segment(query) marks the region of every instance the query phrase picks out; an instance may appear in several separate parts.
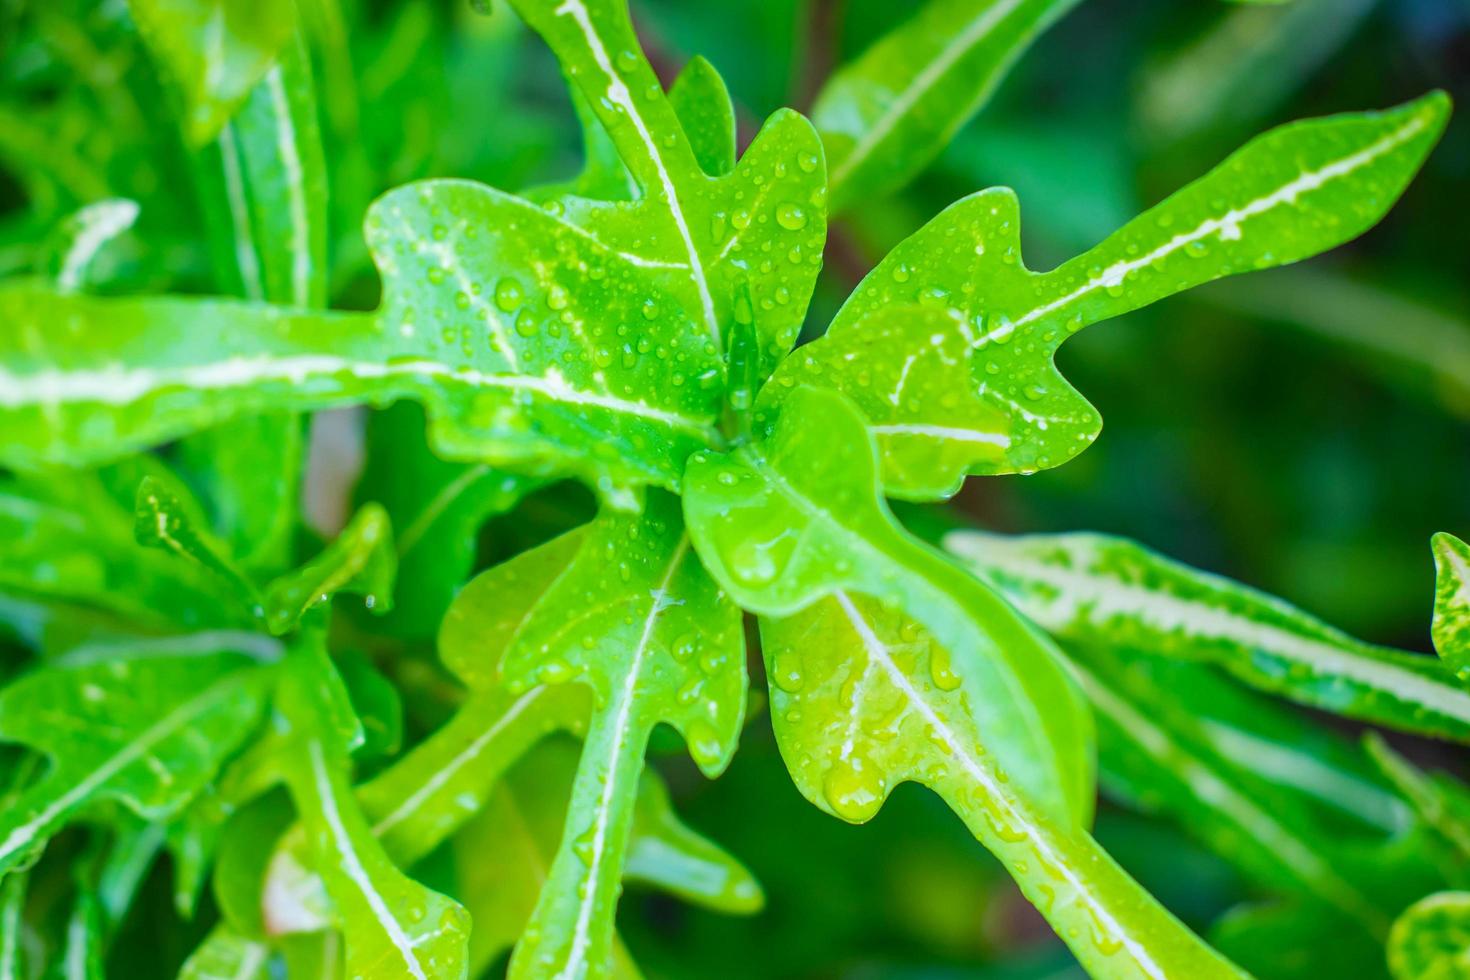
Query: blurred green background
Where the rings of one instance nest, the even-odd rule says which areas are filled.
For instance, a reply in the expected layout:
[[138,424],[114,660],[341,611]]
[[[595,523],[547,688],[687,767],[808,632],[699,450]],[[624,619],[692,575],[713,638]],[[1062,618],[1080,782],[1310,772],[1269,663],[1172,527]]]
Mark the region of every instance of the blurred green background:
[[[956,198],[992,184],[1019,191],[1028,265],[1045,269],[1086,248],[1265,128],[1295,118],[1390,105],[1440,87],[1461,106],[1439,147],[1397,208],[1363,240],[1304,266],[1227,280],[1087,331],[1060,354],[1063,373],[1099,407],[1107,426],[1096,446],[1067,467],[1026,478],[972,479],[956,504],[972,519],[1005,531],[1093,529],[1132,537],[1172,556],[1275,593],[1366,639],[1426,651],[1433,572],[1426,540],[1435,531],[1470,532],[1470,0],[1297,0],[1280,6],[1168,0],[1086,0],[1025,55],[988,106],[918,182],[890,199],[867,202],[835,229],[809,331],[819,331],[848,290],[895,243]],[[663,763],[686,819],[746,861],[767,889],[768,909],[751,919],[724,918],[631,890],[621,923],[637,959],[653,977],[1067,977],[1077,971],[1047,928],[939,799],[907,786],[870,826],[850,828],[819,814],[792,788],[763,719],[756,719],[730,773],[710,784],[674,756]],[[378,289],[358,231],[365,203],[386,188],[420,176],[464,176],[509,189],[576,170],[581,142],[555,63],[500,4],[485,14],[461,2],[310,3],[304,6],[346,41],[318,66],[334,192],[334,304],[369,308]],[[144,203],[138,226],[108,255],[131,288],[207,290],[210,279],[200,217],[190,198],[184,155],[121,0],[0,0],[0,275],[27,269],[48,225],[78,205],[103,196],[131,196]],[[656,66],[669,77],[693,54],[707,55],[729,82],[747,139],[764,115],[785,104],[805,109],[822,78],[909,11],[890,0],[642,0],[633,12]],[[1168,827],[1104,806],[1098,836],[1168,906],[1198,925],[1247,895],[1232,871]],[[166,960],[190,947],[179,923],[149,920],[129,927]],[[486,528],[485,560],[516,548],[518,530],[505,520]]]

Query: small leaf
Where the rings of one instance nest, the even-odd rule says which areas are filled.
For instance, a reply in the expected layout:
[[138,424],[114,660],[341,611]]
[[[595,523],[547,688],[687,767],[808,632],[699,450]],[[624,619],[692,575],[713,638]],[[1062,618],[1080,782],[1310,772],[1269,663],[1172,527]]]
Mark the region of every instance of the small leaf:
[[338,592],[347,591],[362,595],[368,610],[383,612],[391,607],[394,581],[397,571],[391,528],[386,512],[377,504],[368,504],[361,508],[345,528],[318,556],[297,570],[275,580],[267,588],[265,601],[266,619],[272,633],[280,635],[294,628],[306,612]]
[[1432,542],[1437,573],[1432,629],[1434,646],[1448,666],[1462,679],[1470,679],[1470,546],[1452,535],[1442,532],[1433,537]]
[[461,978],[465,976],[469,920],[460,906],[402,874],[383,851],[352,794],[347,744],[331,719],[333,708],[320,692],[331,685],[321,674],[331,663],[320,650],[321,638],[312,630],[299,634],[296,646],[288,657],[276,704],[282,720],[289,727],[293,750],[286,757],[286,777],[316,867],[342,919],[348,974],[361,977]]
[[668,93],[669,100],[701,169],[710,177],[724,177],[735,169],[737,157],[735,111],[725,83],[713,65],[703,57],[695,56],[681,71]]
[[[0,694],[0,739],[26,745],[50,757],[52,766],[0,815],[0,873],[16,864],[33,845],[49,836],[83,806],[99,799],[118,800],[144,819],[161,819],[174,814],[198,792],[249,733],[262,708],[264,676],[237,654],[114,657],[45,666],[9,684]],[[78,716],[92,721],[79,727],[72,720]]]
[[[803,388],[788,398],[774,433],[762,444],[746,446],[727,455],[699,454],[690,461],[684,503],[691,534],[707,567],[742,607],[766,616],[788,616],[823,598],[858,592],[899,611],[910,630],[923,629],[941,651],[931,668],[940,686],[950,691],[963,684],[976,693],[970,703],[987,733],[987,749],[1001,758],[1004,769],[1056,818],[1084,822],[1092,801],[1090,726],[1081,697],[1064,673],[1059,654],[997,595],[938,553],[905,535],[878,495],[874,447],[855,408],[839,394]],[[870,818],[894,784],[884,783],[880,792],[856,796],[844,817],[858,822]],[[777,664],[771,675],[778,688],[797,665]],[[945,656],[965,659],[963,672],[946,665]]]
[[828,154],[835,212],[872,200],[907,183],[941,151],[955,133],[981,108],[1007,70],[1040,33],[1071,9],[1078,0],[930,0],[904,22],[839,71],[824,86],[812,110]]
[[27,968],[24,914],[28,881],[28,875],[23,872],[13,872],[0,878],[0,980],[20,980],[31,975]]
[[843,391],[863,409],[883,453],[885,492],[918,501],[947,497],[956,491],[966,475],[1024,472],[1060,465],[1088,447],[1101,429],[1097,412],[1056,372],[1051,356],[1076,330],[1222,276],[1294,262],[1343,243],[1371,227],[1391,206],[1434,144],[1448,117],[1448,100],[1437,92],[1392,110],[1296,122],[1256,138],[1208,174],[1132,221],[1101,244],[1049,273],[1031,273],[1020,261],[1018,203],[1007,189],[986,190],[957,202],[892,251],[859,285],[834,319],[827,335],[789,358],[762,392],[756,429],[768,428],[784,396],[800,384],[819,384]]
[[1466,975],[1466,961],[1470,954],[1470,892],[1446,891],[1428,896],[1407,910],[1395,923],[1387,945],[1388,963],[1395,980],[1455,980]]
[[1039,535],[1010,538],[978,532],[953,532],[943,544],[1036,622],[1058,637],[1132,647],[1165,656],[1217,663],[1253,686],[1311,706],[1393,728],[1463,741],[1470,740],[1470,695],[1443,664],[1429,657],[1369,645],[1359,642],[1273,597],[1172,561],[1127,540],[1092,534]]
[[135,535],[140,544],[160,549],[184,561],[193,563],[219,578],[222,583],[235,590],[241,602],[254,609],[260,609],[260,599],[256,588],[230,560],[223,545],[207,529],[196,502],[182,497],[163,480],[151,475],[139,482],[136,507]]
[[159,0],[130,0],[129,6],[140,33],[175,87],[186,111],[186,131],[192,143],[199,144],[211,140],[265,74],[290,35],[295,21],[293,6],[288,0],[268,0],[264,5],[236,0],[186,0],[170,3]]

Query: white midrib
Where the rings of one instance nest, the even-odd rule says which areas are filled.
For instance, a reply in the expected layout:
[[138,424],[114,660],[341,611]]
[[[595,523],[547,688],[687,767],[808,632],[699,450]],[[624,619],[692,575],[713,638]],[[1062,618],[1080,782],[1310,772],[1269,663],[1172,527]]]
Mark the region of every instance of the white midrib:
[[[580,901],[570,949],[565,966],[557,974],[558,980],[570,980],[581,977],[586,973],[591,921],[599,893],[598,882],[606,849],[608,827],[618,786],[619,763],[632,732],[630,721],[637,685],[655,627],[665,604],[655,597],[632,659],[617,697],[617,707],[611,730],[611,737],[606,759],[606,777],[602,787],[594,828],[585,889]],[[664,597],[689,548],[687,533],[680,539],[661,582],[653,594]]]
[[233,129],[233,123],[227,122],[220,131],[218,141],[221,155],[222,173],[231,219],[232,237],[237,267],[240,273],[246,298],[259,301],[265,297],[259,260],[252,237],[250,215],[239,160],[239,152]]
[[1397,129],[1358,151],[1315,170],[1307,171],[1270,193],[1255,199],[1218,217],[1206,219],[1191,231],[1181,233],[1144,255],[1115,263],[1069,293],[1014,319],[1015,327],[1024,326],[1052,313],[1099,289],[1118,286],[1132,272],[1145,268],[1194,243],[1214,236],[1233,241],[1241,236],[1240,225],[1245,221],[1295,201],[1301,194],[1316,190],[1329,182],[1354,173],[1408,141],[1426,126],[1429,118],[1422,113],[1416,115]]
[[1002,448],[1010,447],[1011,439],[1005,434],[967,428],[935,425],[922,423],[891,423],[879,425],[869,425],[868,430],[876,435],[924,437],[942,441],[959,441],[992,445]]
[[592,56],[609,80],[607,96],[610,101],[624,110],[645,146],[659,179],[669,211],[684,244],[689,263],[690,273],[699,294],[707,327],[718,348],[721,333],[703,264],[694,243],[678,194],[658,146],[636,106],[626,85],[616,72],[605,46],[593,26],[582,0],[565,0],[554,12],[558,15],[570,15],[577,23],[585,38]]
[[1387,927],[1384,918],[1360,892],[1336,873],[1332,866],[1265,810],[1226,782],[1192,756],[1175,749],[1169,736],[1087,670],[1073,663],[1072,667],[1086,682],[1085,687],[1092,703],[1117,723],[1152,757],[1184,780],[1196,797],[1217,810],[1230,816],[1253,840],[1270,843],[1270,849],[1303,881],[1324,892],[1330,902],[1376,931],[1381,932]]
[[491,472],[491,468],[485,464],[475,464],[442,488],[397,539],[397,553],[400,559],[413,549],[423,535],[451,504],[474,483]]
[[289,105],[283,82],[281,65],[276,65],[267,74],[265,80],[270,96],[275,119],[276,141],[285,175],[291,231],[291,300],[299,307],[309,306],[312,269],[311,244],[303,167]]
[[1062,632],[1085,615],[1090,622],[1101,623],[1116,617],[1133,617],[1162,632],[1181,631],[1193,636],[1217,639],[1264,650],[1317,671],[1334,672],[1463,721],[1470,721],[1470,692],[1461,691],[1449,683],[1439,683],[1397,664],[1345,651],[1325,641],[1303,636],[1279,627],[1258,623],[1217,607],[1192,602],[1112,580],[1104,580],[1083,572],[1054,568],[1040,563],[1012,559],[996,561],[994,554],[969,559],[981,565],[993,567],[1055,588],[1064,599],[1049,600],[1005,590],[1023,611],[1053,632]]
[[174,368],[110,368],[70,371],[48,370],[17,376],[0,369],[0,407],[19,408],[35,405],[53,406],[65,403],[102,404],[127,404],[161,388],[176,387],[203,390],[236,388],[277,381],[301,384],[315,375],[345,374],[356,380],[440,378],[474,387],[524,391],[564,403],[597,408],[653,421],[709,440],[714,434],[708,422],[634,401],[575,388],[558,372],[551,370],[544,376],[502,375],[458,368],[428,358],[392,363],[352,360],[332,355],[304,355],[239,357],[221,361]]
[[445,786],[466,765],[480,754],[484,748],[526,711],[538,699],[547,693],[547,688],[538,686],[516,700],[497,721],[478,736],[447,764],[435,772],[433,776],[389,814],[377,822],[371,829],[374,836],[381,838],[401,823],[415,815],[422,806]]
[[158,744],[239,688],[239,679],[232,674],[166,715],[81,779],[30,820],[12,830],[0,844],[0,864],[33,841],[36,835],[53,821],[87,798],[108,780],[144,757]]
[[982,41],[1000,22],[1017,8],[1024,0],[1000,0],[976,17],[940,51],[937,57],[925,66],[854,145],[849,153],[832,171],[830,185],[836,187],[864,162],[900,121],[927,92],[932,89],[967,51]]
[[1004,811],[1009,824],[1023,830],[1039,857],[1065,880],[1080,904],[1086,906],[1096,923],[1125,949],[1143,972],[1156,980],[1167,980],[1168,976],[1142,943],[1128,932],[1107,907],[1097,903],[1090,889],[1076,877],[1069,863],[1055,851],[1046,835],[1040,832],[1028,817],[1015,809],[1001,783],[983,766],[958,735],[938,714],[888,655],[887,647],[876,634],[845,592],[837,591],[835,596],[863,643],[866,654],[881,667],[890,682],[925,720],[938,741],[948,748],[950,758],[955,759],[974,782],[998,808]]
[[323,816],[327,823],[334,847],[342,857],[342,869],[362,895],[393,946],[397,949],[415,980],[428,980],[414,950],[414,944],[376,889],[354,848],[338,809],[320,741],[314,739],[307,743],[313,780],[321,806]]
[[83,209],[76,217],[81,226],[71,246],[66,252],[56,279],[57,288],[63,291],[72,291],[81,286],[83,274],[102,246],[133,224],[139,212],[139,206],[131,199],[98,202]]

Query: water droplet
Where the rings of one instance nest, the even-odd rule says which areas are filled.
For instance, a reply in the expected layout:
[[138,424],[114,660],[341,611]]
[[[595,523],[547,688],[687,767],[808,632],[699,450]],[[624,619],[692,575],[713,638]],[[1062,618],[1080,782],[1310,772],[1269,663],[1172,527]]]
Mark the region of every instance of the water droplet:
[[524,299],[524,294],[521,286],[515,279],[508,277],[499,279],[494,290],[494,302],[499,309],[505,312],[512,312],[520,306]]
[[884,780],[871,764],[860,758],[837,762],[827,773],[823,782],[823,795],[836,815],[849,822],[860,823],[870,819],[881,807],[885,786]]
[[779,204],[776,210],[776,219],[778,224],[785,229],[795,231],[804,228],[808,221],[806,210],[802,206],[792,203]]

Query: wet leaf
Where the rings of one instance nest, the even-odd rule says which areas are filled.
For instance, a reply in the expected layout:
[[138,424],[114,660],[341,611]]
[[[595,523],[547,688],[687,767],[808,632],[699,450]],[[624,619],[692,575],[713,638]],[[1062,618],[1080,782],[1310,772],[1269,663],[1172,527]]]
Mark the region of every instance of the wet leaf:
[[1470,695],[1443,664],[1429,657],[1369,645],[1356,640],[1273,597],[1163,557],[1125,539],[1090,534],[1008,537],[977,532],[956,532],[946,537],[944,545],[1036,622],[1059,637],[1133,647],[1161,655],[1220,664],[1246,683],[1310,706],[1402,730],[1460,740],[1470,739]]
[[1018,200],[1005,188],[982,191],[955,203],[892,251],[858,286],[834,319],[826,335],[788,359],[763,391],[756,426],[769,428],[785,395],[801,383],[839,389],[858,403],[882,449],[884,488],[890,496],[923,500],[950,497],[968,474],[1025,473],[1062,464],[1090,445],[1102,427],[1097,413],[1058,373],[1051,360],[1059,345],[1081,328],[1223,276],[1299,261],[1349,240],[1375,224],[1395,201],[1433,146],[1449,115],[1447,98],[1438,92],[1386,112],[1339,116],[1290,124],[1256,138],[1206,175],[1135,219],[1093,249],[1047,273],[1033,273],[1021,263]]

